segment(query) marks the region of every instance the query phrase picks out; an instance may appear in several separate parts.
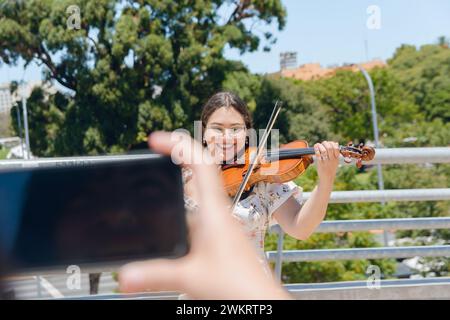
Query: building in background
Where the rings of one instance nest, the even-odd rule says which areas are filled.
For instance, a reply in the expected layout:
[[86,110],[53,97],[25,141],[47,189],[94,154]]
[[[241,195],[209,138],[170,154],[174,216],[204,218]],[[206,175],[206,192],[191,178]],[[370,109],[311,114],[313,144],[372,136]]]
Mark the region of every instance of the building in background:
[[9,113],[10,110],[12,106],[12,97],[10,91],[10,84],[8,83],[6,84],[0,84],[0,113]]
[[12,94],[10,90],[11,83],[6,83],[0,84],[0,112],[9,112],[13,105],[17,102],[21,101],[22,97],[21,94],[24,94],[27,99],[29,98],[34,88],[41,87],[44,91],[47,97],[56,93],[57,91],[56,87],[49,82],[35,81],[25,82],[24,86],[19,84],[19,88],[16,92]]
[[[273,75],[307,81],[315,80],[334,76],[338,70],[349,70],[355,72],[360,72],[360,71],[356,64],[350,64],[338,67],[333,67],[325,68],[320,65],[320,63],[308,63],[297,67],[297,54],[294,52],[286,52],[280,54],[280,71],[272,74]],[[371,61],[359,64],[366,70],[369,71],[377,67],[381,68],[386,67],[386,63],[381,60],[373,60]]]
[[281,53],[280,54],[280,70],[293,69],[297,67],[297,53],[295,52],[283,52]]
[[13,93],[11,93],[11,83],[6,83],[0,84],[0,149],[5,148],[9,151],[6,157],[8,159],[20,159],[24,158],[29,159],[34,158],[31,151],[27,151],[27,147],[25,143],[21,143],[21,137],[11,137],[14,133],[12,129],[10,112],[12,107],[17,104],[19,107],[19,114],[23,129],[24,127],[24,123],[22,103],[22,97],[29,98],[33,90],[37,87],[43,88],[44,94],[44,98],[46,99],[57,92],[57,88],[49,82],[35,81],[31,81],[19,85],[18,89]]

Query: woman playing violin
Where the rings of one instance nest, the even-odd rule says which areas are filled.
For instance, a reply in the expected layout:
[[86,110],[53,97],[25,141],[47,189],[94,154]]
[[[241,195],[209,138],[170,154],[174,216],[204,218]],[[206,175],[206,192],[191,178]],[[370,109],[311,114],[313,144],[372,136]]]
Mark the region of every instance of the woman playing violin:
[[[278,183],[258,182],[243,196],[234,209],[233,214],[244,229],[246,234],[256,247],[262,264],[268,275],[272,275],[264,255],[264,237],[269,226],[278,223],[284,232],[297,239],[306,240],[323,220],[325,216],[339,161],[339,143],[328,141],[314,144],[318,182],[307,201],[302,200],[302,188],[298,186],[292,181],[284,183]],[[213,95],[204,105],[201,118],[203,130],[203,144],[218,164],[231,161],[248,146],[248,131],[252,126],[251,116],[245,103],[236,95],[230,92],[220,92]],[[194,208],[196,201],[196,195],[191,192],[194,176],[190,176],[189,172],[185,172],[185,185],[187,197],[187,207]]]

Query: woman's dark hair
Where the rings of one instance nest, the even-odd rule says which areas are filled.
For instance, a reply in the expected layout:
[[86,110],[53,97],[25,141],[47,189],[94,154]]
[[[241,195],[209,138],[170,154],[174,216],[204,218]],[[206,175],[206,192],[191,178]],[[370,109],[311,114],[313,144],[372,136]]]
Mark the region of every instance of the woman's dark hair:
[[247,129],[252,128],[252,121],[250,113],[248,108],[244,101],[243,101],[235,94],[231,92],[227,91],[222,91],[212,95],[203,107],[201,117],[203,133],[206,128],[206,125],[211,115],[218,109],[222,107],[230,107],[234,109],[241,114],[244,120]]

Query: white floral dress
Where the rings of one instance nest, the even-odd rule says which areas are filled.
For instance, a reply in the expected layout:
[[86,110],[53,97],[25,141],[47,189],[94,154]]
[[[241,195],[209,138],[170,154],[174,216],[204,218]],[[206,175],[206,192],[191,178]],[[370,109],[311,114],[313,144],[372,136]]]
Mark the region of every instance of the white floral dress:
[[[273,275],[269,268],[264,250],[264,240],[267,229],[271,226],[277,223],[275,218],[271,215],[292,196],[296,199],[299,204],[303,206],[302,189],[293,182],[281,183],[271,183],[261,182],[254,185],[253,189],[247,197],[239,202],[233,212],[233,215],[242,227],[244,231],[256,248],[260,261],[267,275]],[[197,207],[191,198],[185,197],[185,205],[188,211],[194,211]]]

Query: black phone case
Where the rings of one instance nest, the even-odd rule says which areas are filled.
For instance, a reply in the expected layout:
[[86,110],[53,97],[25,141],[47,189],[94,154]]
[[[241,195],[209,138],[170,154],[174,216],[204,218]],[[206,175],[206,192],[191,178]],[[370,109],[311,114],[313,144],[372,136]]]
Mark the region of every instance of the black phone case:
[[0,173],[0,245],[13,262],[15,272],[24,273],[47,270],[64,272],[68,266],[76,265],[85,270],[108,270],[126,262],[159,257],[180,257],[188,252],[186,223],[183,196],[183,189],[180,168],[172,163],[169,157],[156,156],[148,159],[130,159],[122,161],[83,164],[70,166],[21,169]]

